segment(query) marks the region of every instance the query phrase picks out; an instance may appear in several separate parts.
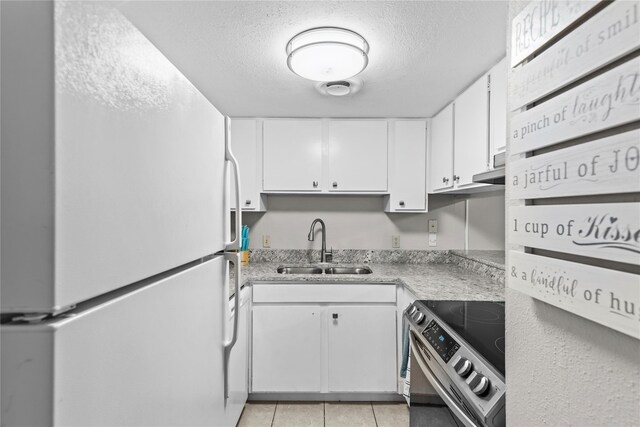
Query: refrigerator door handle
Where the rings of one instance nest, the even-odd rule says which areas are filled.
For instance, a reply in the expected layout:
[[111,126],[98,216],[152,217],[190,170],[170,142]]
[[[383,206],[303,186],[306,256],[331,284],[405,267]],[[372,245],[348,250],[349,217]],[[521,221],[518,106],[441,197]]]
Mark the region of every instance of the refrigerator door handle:
[[233,165],[235,182],[235,207],[236,211],[235,216],[235,239],[225,245],[225,251],[239,250],[241,238],[240,231],[242,224],[242,214],[240,202],[240,178],[239,165],[231,150],[230,143],[230,136],[231,132],[230,125],[230,119],[226,115],[224,119],[225,123],[225,161],[229,161]]
[[225,259],[234,264],[234,273],[235,277],[234,308],[232,335],[230,339],[224,343],[224,392],[225,402],[229,397],[229,371],[230,353],[237,340],[239,315],[241,274],[240,263],[240,257],[238,253],[232,252],[225,252],[224,255]]

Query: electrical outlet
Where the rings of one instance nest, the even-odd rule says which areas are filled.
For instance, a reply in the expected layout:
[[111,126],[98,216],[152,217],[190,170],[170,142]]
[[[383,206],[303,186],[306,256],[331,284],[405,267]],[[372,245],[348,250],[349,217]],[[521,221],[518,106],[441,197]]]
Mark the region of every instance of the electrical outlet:
[[400,248],[400,236],[398,235],[393,235],[392,238],[392,248]]
[[262,244],[263,248],[270,248],[270,244],[271,240],[270,235],[263,235],[262,238]]
[[428,229],[429,233],[437,233],[438,231],[438,221],[435,219],[429,219],[428,222]]
[[429,233],[429,240],[428,244],[430,247],[433,246],[437,246],[437,234],[435,233]]

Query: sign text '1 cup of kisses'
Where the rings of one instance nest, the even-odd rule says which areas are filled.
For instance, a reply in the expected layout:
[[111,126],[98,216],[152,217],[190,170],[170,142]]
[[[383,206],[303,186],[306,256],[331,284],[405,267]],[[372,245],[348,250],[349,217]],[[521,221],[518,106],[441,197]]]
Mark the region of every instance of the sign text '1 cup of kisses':
[[509,209],[509,225],[510,243],[525,246],[633,264],[640,264],[640,203],[612,203],[610,204],[586,204],[530,206],[514,206]]

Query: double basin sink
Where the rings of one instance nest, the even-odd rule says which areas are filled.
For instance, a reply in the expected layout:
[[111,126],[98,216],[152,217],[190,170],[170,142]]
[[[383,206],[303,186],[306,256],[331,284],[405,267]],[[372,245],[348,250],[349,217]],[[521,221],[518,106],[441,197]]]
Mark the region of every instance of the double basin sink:
[[279,266],[276,271],[281,274],[371,274],[372,270],[368,266],[348,267],[339,267],[303,266]]

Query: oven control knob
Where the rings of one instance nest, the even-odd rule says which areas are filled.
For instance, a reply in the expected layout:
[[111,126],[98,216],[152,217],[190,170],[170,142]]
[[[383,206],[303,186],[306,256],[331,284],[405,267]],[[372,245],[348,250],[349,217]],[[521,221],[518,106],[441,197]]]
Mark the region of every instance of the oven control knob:
[[417,309],[415,306],[412,306],[409,310],[408,312],[409,316],[413,316],[416,313]]
[[418,312],[417,313],[414,317],[415,322],[419,325],[420,324],[424,321],[425,317],[424,313]]
[[470,373],[473,367],[473,364],[468,360],[460,356],[459,356],[457,360],[455,361],[453,366],[456,371],[460,376],[465,377]]
[[484,376],[475,372],[474,373],[476,374],[468,383],[471,389],[476,395],[481,396],[486,393],[489,388],[490,384],[490,380]]

